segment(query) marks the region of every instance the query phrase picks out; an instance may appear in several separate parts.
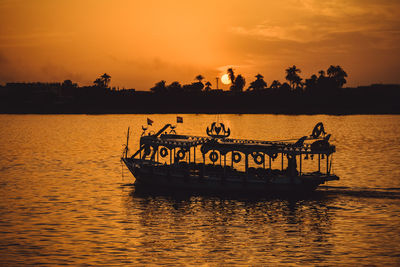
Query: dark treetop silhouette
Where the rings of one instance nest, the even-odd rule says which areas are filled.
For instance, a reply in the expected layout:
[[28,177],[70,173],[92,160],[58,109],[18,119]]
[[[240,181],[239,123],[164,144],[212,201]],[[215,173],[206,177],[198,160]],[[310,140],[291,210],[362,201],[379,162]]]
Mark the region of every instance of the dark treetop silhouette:
[[241,74],[236,75],[233,69],[229,68],[227,72],[232,83],[229,91],[214,89],[209,81],[203,84],[205,78],[201,75],[197,75],[194,82],[182,85],[178,80],[168,84],[163,80],[157,83],[148,91],[137,91],[133,89],[121,89],[110,86],[111,76],[105,73],[101,75],[93,82],[93,86],[85,86],[81,87],[69,80],[59,83],[8,83],[4,86],[0,86],[0,113],[7,113],[239,113],[328,114],[400,114],[400,85],[390,85],[377,84],[354,88],[345,88],[347,73],[339,66],[330,66],[326,71],[322,70],[308,78],[304,79],[300,76],[301,70],[294,65],[285,70],[287,83],[273,80],[269,87],[261,74],[257,74],[244,92],[246,81]]

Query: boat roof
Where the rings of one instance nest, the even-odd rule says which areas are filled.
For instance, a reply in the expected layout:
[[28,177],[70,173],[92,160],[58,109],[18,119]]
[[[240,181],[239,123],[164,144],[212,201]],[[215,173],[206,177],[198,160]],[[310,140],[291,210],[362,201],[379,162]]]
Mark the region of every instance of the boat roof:
[[159,146],[163,146],[169,149],[180,148],[188,149],[192,147],[202,146],[202,152],[205,153],[211,150],[217,150],[224,154],[233,151],[239,151],[245,153],[261,152],[269,154],[281,153],[292,154],[330,154],[335,152],[335,146],[330,144],[326,141],[327,145],[325,145],[323,149],[313,149],[312,144],[304,142],[311,139],[313,142],[324,141],[323,137],[318,139],[303,137],[302,143],[295,139],[290,142],[288,141],[284,142],[280,141],[269,141],[246,139],[220,138],[172,134],[162,134],[158,136],[152,135],[142,136],[140,141],[141,145]]

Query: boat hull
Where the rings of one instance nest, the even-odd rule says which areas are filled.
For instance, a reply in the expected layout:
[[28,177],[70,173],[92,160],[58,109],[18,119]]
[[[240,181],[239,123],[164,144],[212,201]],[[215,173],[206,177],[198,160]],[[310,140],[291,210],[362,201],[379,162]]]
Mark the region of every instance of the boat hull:
[[124,162],[135,178],[134,184],[137,188],[141,188],[153,191],[180,192],[205,192],[249,194],[255,193],[268,195],[272,193],[293,192],[301,193],[314,191],[318,186],[328,180],[327,177],[305,176],[284,176],[268,177],[268,179],[261,179],[249,176],[236,176],[216,175],[210,174],[206,175],[200,174],[195,174],[188,172],[184,172],[178,169],[170,168],[166,171],[165,168],[147,167],[136,163],[130,159],[124,158]]

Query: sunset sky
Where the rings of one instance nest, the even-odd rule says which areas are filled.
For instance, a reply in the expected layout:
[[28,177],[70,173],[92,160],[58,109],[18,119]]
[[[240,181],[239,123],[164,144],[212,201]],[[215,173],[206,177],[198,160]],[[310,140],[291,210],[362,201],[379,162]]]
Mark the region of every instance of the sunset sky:
[[367,85],[373,83],[400,83],[400,0],[282,0],[278,1],[256,0],[232,0],[228,1],[212,0],[143,0],[0,0],[0,83],[30,81],[62,81],[68,78],[82,85],[89,85],[104,71],[111,75],[111,85],[140,90],[147,90],[160,80],[188,83],[193,81],[196,75],[201,74],[215,86],[215,79],[226,72],[227,67],[232,67],[246,78],[247,87],[257,73],[261,73],[269,85],[274,78],[283,82],[286,68],[294,64],[302,70],[301,77],[306,78],[322,69],[326,70],[331,65],[340,65],[349,74],[348,86]]

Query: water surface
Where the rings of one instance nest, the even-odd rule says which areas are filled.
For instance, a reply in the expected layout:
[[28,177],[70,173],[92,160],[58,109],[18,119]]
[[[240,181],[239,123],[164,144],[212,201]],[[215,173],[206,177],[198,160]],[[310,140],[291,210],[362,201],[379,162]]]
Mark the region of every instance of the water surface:
[[[0,265],[18,265],[25,264],[51,266],[64,264],[79,265],[135,265],[140,264],[205,265],[243,264],[247,265],[298,264],[330,265],[335,264],[355,264],[400,265],[400,116],[296,116],[274,115],[221,115],[182,115],[185,124],[178,126],[178,133],[205,135],[205,127],[217,118],[232,128],[232,137],[274,140],[299,137],[309,134],[316,122],[323,121],[337,148],[333,163],[333,170],[342,180],[327,183],[312,195],[300,198],[280,197],[255,198],[207,196],[187,196],[149,195],[139,194],[131,184],[133,178],[120,162],[127,127],[131,126],[132,132],[130,142],[131,149],[137,148],[142,126],[148,117],[155,121],[154,130],[166,123],[176,121],[176,115],[0,115]],[[316,164],[315,160],[306,162],[311,169]]]

